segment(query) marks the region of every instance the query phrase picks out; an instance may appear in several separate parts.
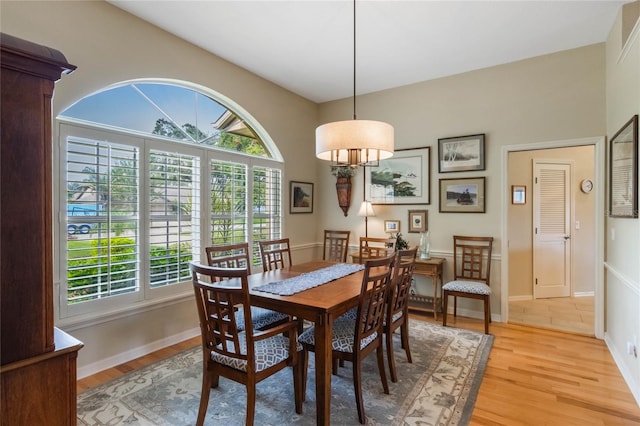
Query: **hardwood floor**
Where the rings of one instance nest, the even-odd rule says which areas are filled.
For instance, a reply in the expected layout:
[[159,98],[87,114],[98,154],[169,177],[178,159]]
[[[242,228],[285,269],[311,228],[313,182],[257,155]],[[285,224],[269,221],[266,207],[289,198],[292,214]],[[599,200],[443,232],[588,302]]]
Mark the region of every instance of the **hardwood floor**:
[[[492,323],[490,328],[494,341],[470,425],[640,425],[640,409],[614,362],[604,342],[591,337],[514,324]],[[199,344],[199,338],[195,338],[77,381],[77,388],[79,392]],[[460,317],[454,318],[450,315],[448,321],[450,326],[483,331],[483,321]],[[430,314],[412,314],[413,318],[434,322]]]
[[591,336],[595,336],[594,327],[594,296],[587,296],[585,297],[570,297],[516,301],[509,301],[509,322],[514,323],[530,325],[543,328],[547,328]]

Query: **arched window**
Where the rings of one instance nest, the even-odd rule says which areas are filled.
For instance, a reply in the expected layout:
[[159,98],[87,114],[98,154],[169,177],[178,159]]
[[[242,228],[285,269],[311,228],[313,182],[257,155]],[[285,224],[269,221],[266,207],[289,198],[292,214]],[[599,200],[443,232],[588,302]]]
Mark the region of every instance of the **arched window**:
[[[266,135],[259,125],[214,98],[215,94],[168,82],[135,81],[111,87],[82,99],[59,115],[61,142],[60,146],[61,228],[66,231],[60,270],[66,272],[60,313],[62,317],[95,311],[95,305],[121,307],[123,303],[149,300],[190,291],[189,261],[200,259],[204,247],[213,244],[248,241],[252,244],[261,239],[281,237],[282,224],[282,166],[276,146],[258,135]],[[259,264],[259,256],[254,256],[254,263]]]

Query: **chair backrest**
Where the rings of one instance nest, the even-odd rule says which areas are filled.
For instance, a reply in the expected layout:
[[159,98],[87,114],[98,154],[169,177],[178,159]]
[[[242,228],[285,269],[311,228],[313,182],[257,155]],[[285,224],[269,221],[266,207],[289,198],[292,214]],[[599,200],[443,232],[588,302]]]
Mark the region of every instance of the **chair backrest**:
[[[386,310],[386,304],[388,297],[388,292],[391,286],[392,280],[392,268],[397,255],[393,255],[386,257],[368,260],[365,263],[362,285],[359,300],[357,314],[358,321],[356,325],[355,336],[355,342],[359,342],[377,333],[377,338],[382,339],[382,328]],[[360,350],[360,344],[354,345],[354,351]]]
[[323,256],[323,260],[327,260],[341,262],[347,262],[347,256],[350,233],[350,231],[325,230],[324,233]]
[[490,285],[490,277],[491,257],[493,237],[459,236],[453,236],[454,244],[454,279],[460,279],[484,282],[485,284]]
[[290,249],[290,243],[289,238],[284,238],[280,239],[259,241],[259,248],[264,272],[272,270],[281,269],[292,265],[292,259]]
[[242,242],[243,243],[222,244],[205,247],[208,265],[213,267],[224,268],[243,268],[247,269],[250,275],[250,256],[248,243]]
[[400,250],[397,252],[393,270],[393,281],[392,286],[389,291],[389,299],[387,315],[387,321],[391,321],[396,314],[400,312],[408,313],[408,302],[413,276],[418,247],[406,250]]
[[[249,290],[247,276],[247,270],[243,268],[216,268],[192,262],[190,266],[201,331],[203,349],[205,353],[205,359],[210,359],[211,351],[243,361],[247,361],[247,368],[252,369],[255,364],[253,337],[252,333],[246,333],[246,354],[241,353],[241,340],[239,336],[240,331],[236,322],[235,309],[244,309],[244,330],[253,330],[250,308]],[[237,285],[230,285],[233,281],[237,281]],[[224,284],[218,283],[225,280]]]
[[393,238],[360,237],[359,252],[359,263],[363,264],[366,260],[385,257],[395,253],[396,238]]

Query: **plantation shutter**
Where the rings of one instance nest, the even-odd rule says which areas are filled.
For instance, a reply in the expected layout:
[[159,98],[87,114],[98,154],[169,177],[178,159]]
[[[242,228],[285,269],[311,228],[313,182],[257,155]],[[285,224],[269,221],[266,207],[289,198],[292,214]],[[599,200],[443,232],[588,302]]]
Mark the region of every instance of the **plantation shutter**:
[[151,150],[149,158],[149,231],[150,287],[155,288],[190,280],[189,262],[193,260],[193,254],[199,252],[200,224],[199,220],[200,204],[200,164],[198,157],[188,155]]
[[211,240],[212,244],[235,243],[248,241],[247,212],[247,177],[248,167],[244,164],[215,160],[211,160],[210,184],[211,196]]

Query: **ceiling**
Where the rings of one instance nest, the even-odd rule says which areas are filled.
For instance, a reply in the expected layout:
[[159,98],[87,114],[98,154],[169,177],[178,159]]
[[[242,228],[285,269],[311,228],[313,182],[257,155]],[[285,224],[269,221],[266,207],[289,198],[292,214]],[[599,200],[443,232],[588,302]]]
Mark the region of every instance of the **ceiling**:
[[[624,0],[586,1],[582,0],[566,1],[441,1],[359,0],[356,5],[356,92],[360,94],[401,86],[605,41]],[[281,1],[210,0],[206,1],[158,1],[108,0],[114,5],[194,44],[314,102],[323,102],[353,96],[354,87],[353,34],[353,2],[348,0],[326,1],[297,0]]]

